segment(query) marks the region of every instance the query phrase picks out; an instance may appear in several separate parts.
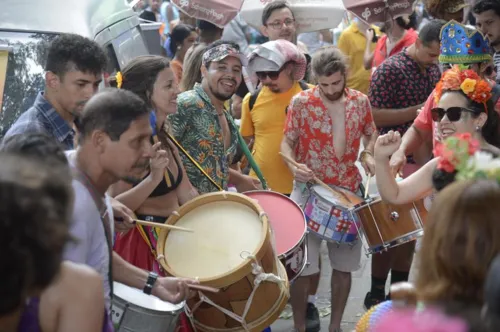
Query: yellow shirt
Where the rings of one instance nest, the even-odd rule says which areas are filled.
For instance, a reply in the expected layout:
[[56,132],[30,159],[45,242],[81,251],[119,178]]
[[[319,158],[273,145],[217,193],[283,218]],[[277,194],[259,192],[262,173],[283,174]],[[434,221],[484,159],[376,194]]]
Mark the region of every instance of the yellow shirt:
[[[347,82],[347,87],[361,92],[365,94],[368,94],[370,80],[371,74],[371,70],[366,70],[364,67],[364,54],[366,46],[366,38],[364,33],[360,31],[356,23],[354,21],[350,26],[341,33],[338,43],[338,48],[348,57],[349,65],[349,76]],[[375,26],[371,26],[375,31],[378,37],[381,33],[379,28]],[[376,43],[372,43],[371,49],[372,53],[376,47]]]
[[[252,154],[263,175],[267,182],[270,189],[283,194],[290,194],[292,190],[293,180],[293,176],[287,166],[279,155],[280,147],[284,134],[284,126],[286,118],[286,111],[293,96],[302,91],[300,85],[297,81],[290,90],[286,92],[277,94],[270,91],[267,87],[263,87],[258,96],[251,111],[249,109],[250,93],[245,96],[242,103],[242,112],[240,132],[243,137],[254,136],[254,142]],[[257,177],[252,169],[250,176]]]

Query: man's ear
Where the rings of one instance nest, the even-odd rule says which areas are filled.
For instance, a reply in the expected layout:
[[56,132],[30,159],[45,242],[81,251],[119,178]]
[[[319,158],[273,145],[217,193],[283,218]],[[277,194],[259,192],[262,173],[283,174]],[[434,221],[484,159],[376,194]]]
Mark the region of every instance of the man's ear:
[[202,78],[205,78],[207,74],[208,70],[208,68],[204,65],[206,64],[202,64],[200,71],[201,71]]
[[54,73],[50,71],[47,71],[45,74],[45,79],[46,85],[48,88],[57,90],[60,84],[60,80],[59,76]]

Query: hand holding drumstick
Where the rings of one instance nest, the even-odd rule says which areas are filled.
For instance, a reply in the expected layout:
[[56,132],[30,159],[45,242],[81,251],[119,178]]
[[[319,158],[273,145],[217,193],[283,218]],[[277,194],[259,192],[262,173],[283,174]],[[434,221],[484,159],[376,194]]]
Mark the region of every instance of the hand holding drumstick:
[[302,164],[296,163],[298,164],[294,164],[293,173],[295,180],[302,183],[306,183],[315,179],[315,176],[313,172],[308,168],[306,164]]

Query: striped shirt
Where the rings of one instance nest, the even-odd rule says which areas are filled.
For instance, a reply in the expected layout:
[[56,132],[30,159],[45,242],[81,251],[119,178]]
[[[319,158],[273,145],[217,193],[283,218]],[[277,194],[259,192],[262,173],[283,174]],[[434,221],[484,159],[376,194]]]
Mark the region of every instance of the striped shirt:
[[496,81],[499,85],[500,83],[500,52],[496,52],[493,59],[496,69],[497,73],[497,77]]

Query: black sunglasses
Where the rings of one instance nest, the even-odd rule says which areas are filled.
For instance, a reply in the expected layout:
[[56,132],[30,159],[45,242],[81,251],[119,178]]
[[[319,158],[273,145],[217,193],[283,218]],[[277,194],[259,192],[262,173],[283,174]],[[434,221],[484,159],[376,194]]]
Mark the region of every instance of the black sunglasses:
[[272,80],[277,80],[281,72],[285,69],[286,65],[285,63],[278,71],[262,71],[256,72],[256,77],[257,75],[258,79],[262,81],[263,80],[267,77]]
[[454,122],[458,122],[461,118],[462,112],[469,112],[475,114],[477,114],[477,112],[461,107],[451,107],[447,109],[446,110],[442,108],[435,108],[431,110],[432,118],[433,122],[440,122],[443,118],[446,115],[449,121]]

